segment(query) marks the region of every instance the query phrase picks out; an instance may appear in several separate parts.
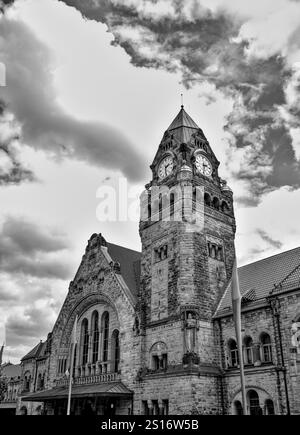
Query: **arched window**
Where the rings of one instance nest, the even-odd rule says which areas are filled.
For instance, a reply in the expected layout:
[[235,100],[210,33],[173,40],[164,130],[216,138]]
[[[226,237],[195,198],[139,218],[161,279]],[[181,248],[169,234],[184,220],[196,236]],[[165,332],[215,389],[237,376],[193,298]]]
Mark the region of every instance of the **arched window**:
[[238,400],[237,399],[234,403],[234,415],[243,415],[243,408],[241,402]]
[[221,206],[221,210],[225,213],[227,213],[229,211],[229,207],[226,201],[223,201]]
[[75,342],[74,347],[75,345],[74,353],[73,368],[73,372],[72,377],[75,378],[76,371],[76,367],[77,351],[77,345]]
[[253,364],[253,342],[252,338],[248,336],[249,337],[245,337],[244,342],[244,354],[245,364]]
[[156,370],[167,369],[168,365],[167,345],[163,342],[157,342],[151,347],[150,352],[150,366],[152,370]]
[[219,199],[216,197],[213,198],[212,206],[217,210],[219,210]]
[[159,194],[159,220],[162,220],[163,202],[162,194]]
[[26,406],[22,406],[20,409],[21,416],[22,415],[27,415],[28,411],[27,413],[27,409]]
[[109,314],[107,311],[103,313],[102,318],[102,322],[103,340],[103,344],[102,359],[105,363],[108,359],[108,351],[109,331]]
[[43,390],[45,387],[45,372],[41,377],[40,389]]
[[211,206],[211,198],[209,194],[207,193],[205,193],[204,196],[204,201],[205,205],[210,206]]
[[112,335],[112,349],[113,365],[112,367],[114,372],[118,372],[119,368],[120,356],[120,350],[119,335],[119,331],[115,329]]
[[88,361],[88,353],[89,341],[88,324],[88,320],[85,318],[82,322],[81,330],[81,334],[82,352],[82,365],[85,365]]
[[92,315],[92,363],[96,363],[98,360],[99,339],[99,315],[97,311],[94,311]]
[[267,399],[265,402],[265,415],[273,415],[275,414],[274,405],[273,401],[271,399]]
[[232,339],[230,339],[228,343],[229,357],[229,363],[231,367],[237,367],[238,365],[238,351],[236,341]]
[[249,390],[247,394],[248,398],[249,409],[250,411],[250,415],[262,415],[262,409],[260,408],[259,399],[258,393],[254,390]]
[[37,390],[40,390],[41,388],[42,377],[41,373],[39,373],[37,383]]
[[192,211],[195,212],[197,208],[197,191],[196,187],[193,188],[192,197]]
[[172,193],[170,195],[170,216],[172,220],[174,216],[174,207],[175,199],[175,195],[176,194]]
[[262,356],[262,362],[267,363],[273,362],[272,361],[272,354],[271,339],[268,333],[262,333],[260,337],[261,347],[262,353],[261,358]]
[[148,220],[152,221],[151,220],[151,213],[152,215],[151,207],[151,203],[149,203],[148,206]]
[[27,372],[24,377],[24,384],[23,388],[25,392],[31,391],[30,390],[31,376],[29,372]]

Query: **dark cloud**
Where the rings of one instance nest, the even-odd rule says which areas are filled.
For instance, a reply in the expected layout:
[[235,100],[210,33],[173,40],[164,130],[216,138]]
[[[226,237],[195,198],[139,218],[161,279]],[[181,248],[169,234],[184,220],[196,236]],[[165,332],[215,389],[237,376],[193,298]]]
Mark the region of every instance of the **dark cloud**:
[[53,313],[50,309],[50,313],[45,309],[31,307],[26,309],[22,315],[17,315],[9,316],[6,325],[7,343],[11,346],[18,346],[20,343],[34,346],[36,344],[40,341],[40,337],[47,336],[47,334],[53,326]]
[[11,184],[16,185],[26,181],[34,181],[35,179],[34,175],[31,170],[25,167],[19,160],[16,145],[19,139],[19,134],[15,127],[11,121],[5,107],[5,103],[0,100],[0,186]]
[[262,240],[268,244],[268,246],[273,248],[280,249],[282,248],[283,244],[281,241],[277,240],[275,240],[269,235],[264,231],[260,229],[258,229],[257,232],[262,239]]
[[[130,55],[131,61],[136,67],[160,68],[170,71],[181,71],[184,86],[190,87],[197,83],[209,82],[235,101],[234,110],[228,118],[225,128],[231,135],[231,148],[247,149],[250,145],[253,151],[245,154],[244,165],[234,176],[247,182],[251,198],[245,199],[245,203],[257,202],[263,193],[284,185],[288,185],[296,188],[300,187],[300,166],[295,156],[289,128],[278,109],[287,105],[285,90],[292,73],[286,62],[286,58],[280,52],[261,58],[246,54],[251,41],[240,39],[240,29],[246,18],[238,18],[224,9],[219,9],[214,13],[200,6],[200,2],[190,2],[190,13],[186,13],[184,0],[173,0],[173,13],[154,16],[142,9],[137,2],[122,2],[106,0],[63,0],[68,5],[77,8],[85,17],[106,23],[110,32],[115,36],[114,44],[119,45]],[[299,126],[299,116],[294,117],[294,122]],[[290,39],[295,43],[297,32]]]
[[[0,266],[1,272],[6,272],[16,274],[20,274],[43,278],[45,277],[50,278],[66,279],[70,277],[71,269],[70,264],[59,257],[60,252],[69,248],[69,243],[64,236],[57,234],[53,230],[45,228],[41,228],[37,225],[22,219],[11,218],[5,220],[0,236]],[[56,254],[54,259],[51,254]]]
[[[13,116],[13,122],[19,129],[20,142],[39,150],[43,150],[53,157],[78,159],[97,166],[120,170],[131,180],[142,180],[145,167],[143,159],[124,135],[112,126],[97,122],[89,122],[78,120],[65,113],[57,103],[55,92],[52,86],[53,80],[50,55],[45,46],[39,42],[24,24],[2,16],[0,26],[0,38],[7,42],[0,46],[0,55],[6,66],[7,74],[7,86],[0,89],[2,102],[4,101],[6,111]],[[23,179],[29,179],[33,176],[28,172],[22,172],[15,159],[14,167],[9,174],[3,175],[2,182],[19,182]],[[15,138],[11,137],[6,147],[12,160],[12,149]]]
[[0,0],[0,10],[3,14],[4,13],[6,8],[14,3],[15,0]]

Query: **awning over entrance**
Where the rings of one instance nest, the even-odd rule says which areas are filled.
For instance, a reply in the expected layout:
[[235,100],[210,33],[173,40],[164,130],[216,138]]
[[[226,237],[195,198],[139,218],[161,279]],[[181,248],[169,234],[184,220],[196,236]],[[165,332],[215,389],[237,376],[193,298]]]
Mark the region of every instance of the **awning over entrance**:
[[[100,397],[118,397],[129,398],[133,396],[133,392],[126,387],[123,383],[119,382],[115,382],[111,383],[106,383],[83,385],[74,385],[72,388],[72,398]],[[51,389],[28,395],[22,396],[22,400],[24,401],[41,402],[68,398],[68,387],[64,386]]]

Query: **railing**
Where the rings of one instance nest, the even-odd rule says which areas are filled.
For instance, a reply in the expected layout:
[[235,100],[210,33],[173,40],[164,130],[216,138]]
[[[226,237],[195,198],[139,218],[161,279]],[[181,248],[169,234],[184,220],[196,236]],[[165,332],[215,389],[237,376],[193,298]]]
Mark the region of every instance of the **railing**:
[[[120,374],[118,373],[104,373],[106,374],[102,374],[87,376],[83,376],[75,377],[73,381],[74,385],[84,385],[98,383],[102,383],[115,382],[120,380]],[[56,386],[65,386],[69,384],[69,380],[68,378],[64,378],[56,381]]]

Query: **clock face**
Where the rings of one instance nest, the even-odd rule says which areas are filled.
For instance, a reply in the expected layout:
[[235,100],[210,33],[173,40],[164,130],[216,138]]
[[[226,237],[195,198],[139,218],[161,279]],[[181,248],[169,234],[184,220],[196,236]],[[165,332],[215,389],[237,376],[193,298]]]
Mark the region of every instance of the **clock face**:
[[174,165],[173,160],[174,159],[170,156],[169,156],[165,158],[164,158],[160,164],[158,170],[158,175],[161,180],[169,175],[170,175],[173,170]]
[[208,159],[204,156],[202,154],[198,154],[196,157],[195,164],[197,170],[202,174],[206,176],[210,176],[212,173],[212,165]]

